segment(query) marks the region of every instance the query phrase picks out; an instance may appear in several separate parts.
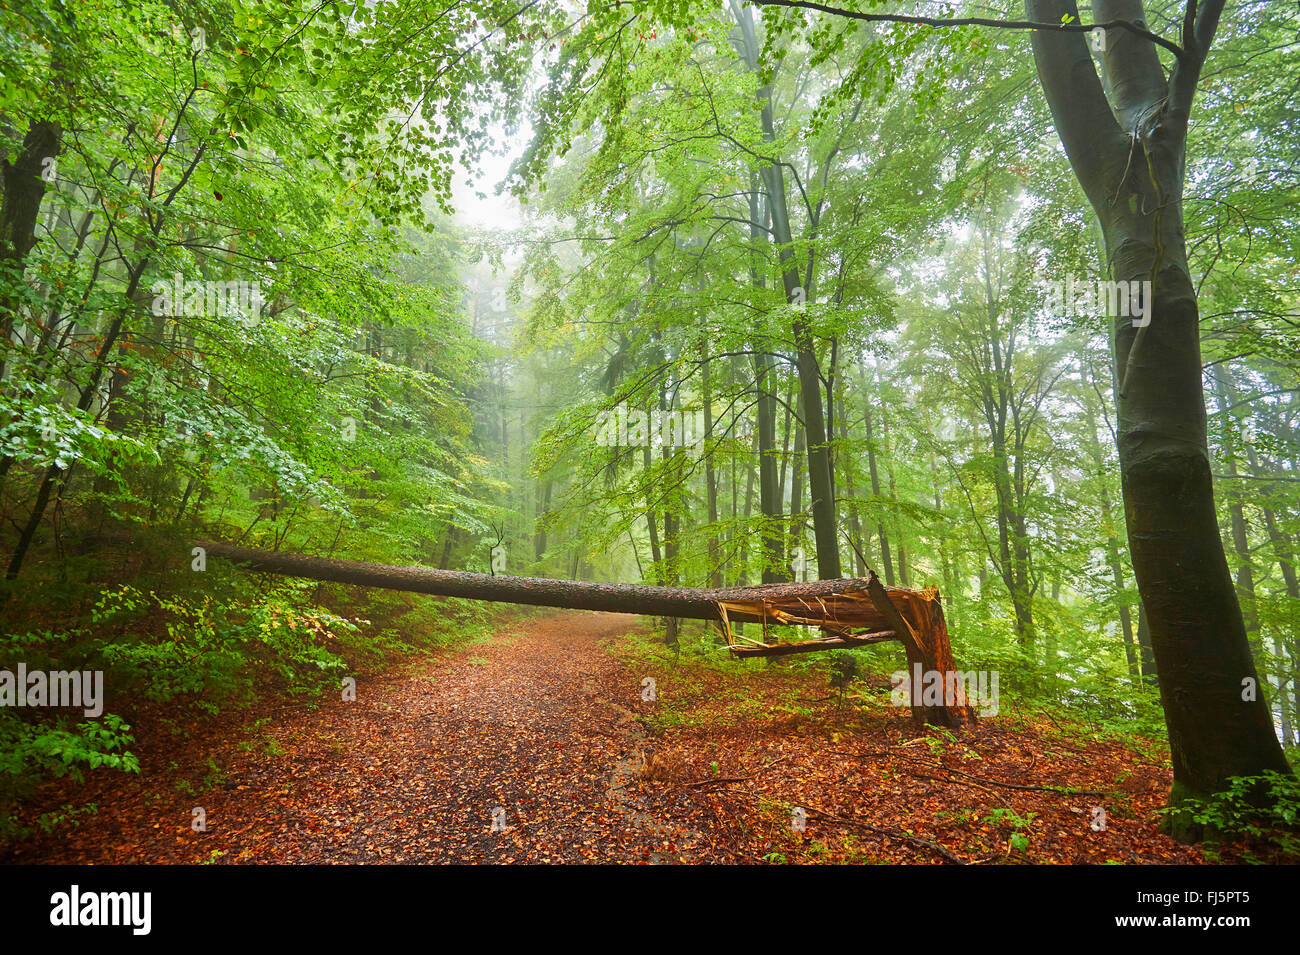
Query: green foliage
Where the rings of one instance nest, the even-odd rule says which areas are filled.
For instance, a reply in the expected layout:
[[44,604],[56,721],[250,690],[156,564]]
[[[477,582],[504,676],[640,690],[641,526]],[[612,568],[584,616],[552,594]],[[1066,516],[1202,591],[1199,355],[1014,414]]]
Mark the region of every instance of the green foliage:
[[1288,854],[1300,856],[1300,783],[1295,776],[1275,771],[1255,776],[1229,778],[1227,790],[1205,797],[1187,794],[1179,803],[1160,809],[1163,814],[1175,816],[1186,816],[1219,837],[1229,838],[1246,836],[1275,843]]
[[1029,848],[1033,822],[1036,814],[1031,811],[1022,816],[1012,809],[1007,807],[997,807],[982,821],[987,825],[1000,829],[1008,827],[1012,830],[1008,839],[1008,843],[1013,851],[1024,853]]
[[[249,699],[257,686],[278,685],[290,693],[319,694],[325,687],[337,684],[337,675],[348,668],[341,653],[361,630],[356,623],[321,608],[302,608],[297,588],[291,584],[253,601],[216,601],[179,596],[163,597],[151,591],[147,596],[128,586],[105,594],[95,607],[94,622],[115,629],[121,636],[100,646],[100,654],[115,675],[138,684],[147,700],[167,702],[182,698],[215,713],[224,699]],[[154,630],[161,624],[162,636],[134,631],[147,621]]]
[[[105,768],[126,772],[139,772],[139,761],[126,747],[133,743],[129,724],[114,714],[105,714],[97,720],[85,720],[72,725],[65,716],[46,722],[27,722],[18,718],[12,709],[0,709],[0,842],[29,835],[31,831],[15,822],[14,813],[18,800],[30,796],[42,778],[67,776],[79,782],[87,769]],[[94,811],[92,806],[70,807],[40,816],[37,823],[47,831],[85,811]]]

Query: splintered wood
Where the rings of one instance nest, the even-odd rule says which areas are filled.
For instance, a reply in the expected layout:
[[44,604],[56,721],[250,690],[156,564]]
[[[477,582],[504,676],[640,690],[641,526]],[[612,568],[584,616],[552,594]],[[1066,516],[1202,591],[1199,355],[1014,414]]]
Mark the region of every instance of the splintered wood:
[[[938,590],[932,587],[922,591],[885,588],[872,572],[867,579],[854,582],[841,592],[816,596],[793,594],[762,595],[751,599],[717,600],[718,613],[732,654],[742,657],[769,657],[856,647],[897,640],[905,646],[910,672],[948,674],[956,671]],[[974,726],[976,714],[959,690],[957,699],[944,700],[941,705],[926,705],[914,697],[913,715],[917,722],[956,728]],[[731,620],[761,621],[766,639],[768,624],[805,626],[817,629],[830,636],[802,642],[771,644],[732,633]]]
[[[872,577],[853,582],[844,592],[822,596],[763,594],[750,599],[729,599],[716,601],[720,618],[731,649],[739,656],[773,656],[900,640],[899,626],[915,631],[917,625],[928,618],[923,606],[939,598],[937,589],[918,591],[879,587],[879,592],[873,594]],[[794,625],[815,628],[832,636],[826,638],[791,644],[769,644],[766,640],[756,641],[731,633],[731,620],[761,622],[765,633],[768,625]],[[745,640],[749,646],[738,644],[736,639]]]

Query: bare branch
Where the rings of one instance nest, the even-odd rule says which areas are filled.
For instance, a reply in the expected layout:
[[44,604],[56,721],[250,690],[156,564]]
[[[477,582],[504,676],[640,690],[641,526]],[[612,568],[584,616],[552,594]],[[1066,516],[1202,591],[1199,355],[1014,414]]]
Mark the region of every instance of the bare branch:
[[1095,29],[1122,29],[1148,40],[1168,50],[1181,59],[1186,51],[1175,43],[1132,21],[1118,19],[1089,24],[1075,22],[1056,23],[1033,20],[1012,21],[978,17],[942,18],[861,12],[808,0],[750,0],[757,6],[773,6],[808,9],[866,22],[901,23],[946,28],[965,26],[980,26],[1005,29],[1062,32],[1087,33]]

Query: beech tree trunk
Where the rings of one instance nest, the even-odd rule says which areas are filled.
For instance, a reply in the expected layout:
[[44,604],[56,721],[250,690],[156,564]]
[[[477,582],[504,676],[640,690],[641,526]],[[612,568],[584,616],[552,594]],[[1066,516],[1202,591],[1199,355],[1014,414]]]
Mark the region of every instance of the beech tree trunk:
[[[787,303],[796,307],[792,328],[796,349],[796,367],[806,443],[809,489],[819,576],[829,579],[841,576],[826,419],[821,396],[821,374],[815,351],[815,343],[802,310],[809,298],[809,290],[803,285],[793,251],[793,238],[787,209],[785,180],[782,166],[774,159],[761,165],[760,172],[767,196],[771,227],[770,238],[776,249]],[[736,7],[737,22],[740,32],[740,51],[747,68],[758,73],[759,48],[750,7]],[[776,142],[770,84],[765,84],[758,90],[764,139],[769,144]]]
[[[775,450],[776,412],[775,373],[772,356],[764,350],[767,346],[760,336],[755,339],[753,360],[756,400],[755,405],[756,425],[755,438],[759,464],[758,473],[760,508],[763,519],[760,541],[762,560],[761,579],[765,584],[783,580],[783,543],[778,523],[781,510],[781,500],[778,487],[778,468]],[[769,214],[767,204],[760,201],[755,177],[751,176],[752,189],[750,194],[751,238],[758,239],[763,235],[759,223],[766,222]],[[751,283],[756,287],[765,287],[765,279],[756,264],[751,266]],[[746,518],[749,514],[750,492],[746,490]]]
[[[881,561],[886,577],[886,584],[891,587],[894,582],[892,559],[887,531],[882,518],[883,508],[880,503],[882,495],[876,458],[871,404],[869,399],[864,402],[864,424],[869,473],[872,493],[874,500],[873,505],[877,515],[877,531],[880,543]],[[863,386],[864,393],[871,394],[866,387],[865,376],[859,364],[859,379]]]
[[[1152,41],[1120,28],[1107,29],[1102,75],[1099,79],[1083,33],[1036,29],[1031,35],[1039,77],[1067,156],[1100,222],[1113,282],[1152,282],[1153,296],[1140,325],[1130,316],[1115,316],[1115,354],[1118,378],[1118,445],[1126,520],[1134,570],[1149,625],[1170,742],[1174,781],[1170,805],[1226,789],[1229,777],[1289,771],[1254,664],[1218,527],[1208,446],[1196,290],[1188,267],[1182,210],[1187,128],[1194,95],[1224,2],[1207,0],[1199,6],[1189,1],[1174,69],[1167,78]],[[1147,23],[1141,0],[1095,0],[1095,21]],[[1025,0],[1030,20],[1055,24],[1079,16],[1075,0]],[[1173,813],[1166,826],[1175,837],[1195,841],[1204,831],[1184,813]]]
[[[48,171],[62,145],[62,128],[57,122],[39,121],[32,124],[24,138],[21,150],[12,163],[0,158],[0,180],[4,189],[0,194],[0,290],[0,335],[6,340],[12,335],[21,297],[20,289],[26,257],[35,244],[35,231],[40,208],[46,189]],[[6,352],[0,352],[0,374],[3,374]],[[14,283],[12,292],[6,287],[9,282]]]

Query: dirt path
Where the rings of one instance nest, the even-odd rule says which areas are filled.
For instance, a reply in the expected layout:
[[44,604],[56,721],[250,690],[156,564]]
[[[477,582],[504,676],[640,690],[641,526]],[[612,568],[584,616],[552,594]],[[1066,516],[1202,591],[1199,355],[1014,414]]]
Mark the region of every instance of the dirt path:
[[[1167,767],[1118,741],[1023,720],[987,719],[963,737],[914,725],[906,709],[890,705],[888,679],[873,674],[855,690],[855,706],[837,707],[822,671],[716,668],[671,658],[646,644],[614,651],[612,639],[639,626],[636,618],[609,614],[558,612],[500,625],[492,638],[359,680],[356,702],[329,699],[314,711],[296,700],[224,715],[170,735],[168,711],[141,721],[138,749],[144,770],[138,777],[102,771],[76,792],[48,791],[32,812],[91,802],[100,808],[55,832],[20,843],[2,862],[117,863],[520,863],[901,862],[929,864],[1047,862],[1205,862],[1198,853],[1159,834],[1157,812],[1170,786]],[[642,700],[642,678],[656,678],[656,701]],[[206,814],[206,832],[191,827],[196,807]],[[1092,826],[1096,805],[1107,813],[1104,831]]]
[[[170,780],[141,780],[150,792],[101,801],[100,812],[57,841],[41,840],[24,848],[46,861],[75,862],[519,862],[671,862],[715,859],[706,835],[682,829],[641,806],[636,783],[645,739],[633,711],[640,698],[641,684],[600,647],[603,639],[627,632],[636,620],[623,615],[561,612],[508,626],[495,638],[416,665],[382,683],[361,681],[355,702],[334,701],[266,727],[253,752],[230,740],[211,755],[222,773],[192,794],[163,791]],[[205,811],[207,832],[194,832],[191,823],[195,806]]]

